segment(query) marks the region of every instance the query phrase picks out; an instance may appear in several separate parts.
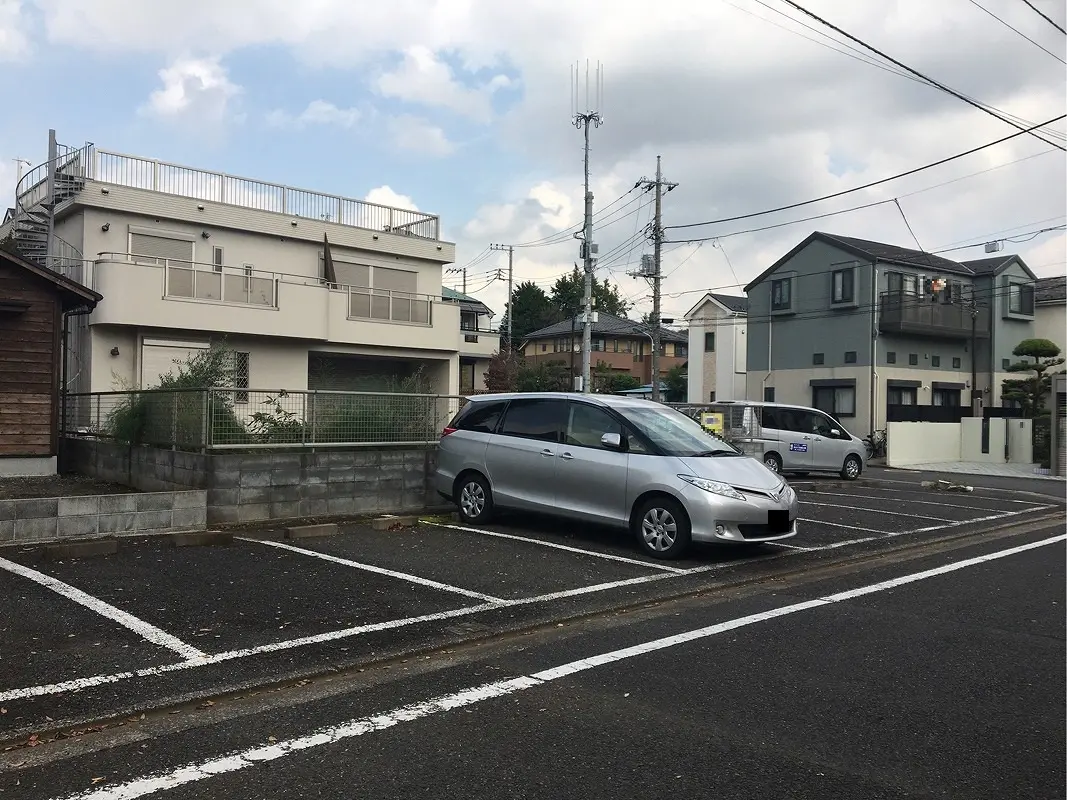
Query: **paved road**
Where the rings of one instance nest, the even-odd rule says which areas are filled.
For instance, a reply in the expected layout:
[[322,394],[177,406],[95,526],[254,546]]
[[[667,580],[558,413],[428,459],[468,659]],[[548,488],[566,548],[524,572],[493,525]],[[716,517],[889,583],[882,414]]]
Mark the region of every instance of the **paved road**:
[[113,731],[5,755],[0,784],[6,795],[32,800],[57,797],[243,800],[324,797],[558,798],[562,797],[875,798],[1063,798],[1065,780],[1064,536],[1059,525],[1015,537],[994,537],[911,556],[884,556],[842,573],[841,567],[566,625],[519,638],[464,648],[426,660],[369,668],[367,672],[177,714],[159,714]]

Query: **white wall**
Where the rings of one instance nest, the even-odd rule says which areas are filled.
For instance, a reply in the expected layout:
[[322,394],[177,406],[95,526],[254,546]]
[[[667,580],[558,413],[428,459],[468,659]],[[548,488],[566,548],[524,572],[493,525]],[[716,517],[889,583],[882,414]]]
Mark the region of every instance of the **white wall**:
[[957,462],[961,460],[961,424],[955,423],[890,422],[887,427],[887,466],[897,468],[920,464]]
[[[689,321],[688,403],[709,403],[711,392],[716,394],[716,401],[745,399],[746,387],[747,329],[744,316],[736,316],[724,310],[711,299],[705,301],[686,317]],[[709,353],[704,350],[706,332],[715,332],[715,351]]]
[[961,421],[962,427],[961,460],[965,462],[1000,463],[1005,463],[1006,419],[989,419],[989,453],[983,453],[981,448],[982,418],[965,418]]
[[1005,419],[1006,433],[1008,442],[1009,462],[1013,463],[1030,464],[1034,463],[1033,448],[1033,421],[1029,419]]

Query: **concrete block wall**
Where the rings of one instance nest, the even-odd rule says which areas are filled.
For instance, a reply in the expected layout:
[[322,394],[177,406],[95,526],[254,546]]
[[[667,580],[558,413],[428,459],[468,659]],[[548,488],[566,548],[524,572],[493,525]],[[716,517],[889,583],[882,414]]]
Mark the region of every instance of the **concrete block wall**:
[[143,534],[178,531],[203,530],[207,524],[207,493],[204,489],[164,492],[0,500],[0,544],[40,542],[108,535]]
[[73,440],[64,468],[103,480],[116,481],[147,492],[163,487],[205,489],[207,500],[207,524],[212,525],[317,516],[341,516],[418,511],[441,502],[431,484],[437,449],[404,447],[339,451],[231,454],[227,453],[206,454],[184,453],[145,447],[129,447],[91,440]]

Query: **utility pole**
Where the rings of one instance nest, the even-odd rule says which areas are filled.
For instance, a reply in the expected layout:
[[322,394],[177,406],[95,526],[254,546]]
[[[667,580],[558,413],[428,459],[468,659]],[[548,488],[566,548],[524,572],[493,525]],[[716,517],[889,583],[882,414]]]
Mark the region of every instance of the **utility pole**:
[[590,127],[599,127],[603,122],[599,107],[603,98],[603,67],[598,63],[594,77],[595,93],[591,103],[590,90],[590,67],[587,59],[585,81],[585,111],[578,111],[579,75],[577,65],[572,68],[572,121],[576,128],[584,131],[584,202],[585,212],[583,232],[574,236],[582,240],[580,251],[584,267],[582,370],[581,391],[587,393],[591,392],[592,297],[594,260],[597,248],[593,241],[593,195],[590,190],[589,156],[590,152]]
[[662,221],[662,198],[664,187],[669,193],[679,184],[662,180],[661,157],[657,156],[656,178],[654,182],[643,178],[635,185],[655,189],[654,219],[651,233],[653,240],[653,254],[652,275],[647,275],[644,270],[638,273],[641,277],[651,278],[653,293],[653,309],[650,320],[652,331],[651,376],[652,400],[660,402],[659,355],[661,343],[661,320],[662,244],[664,237]]
[[490,244],[490,250],[505,251],[508,253],[508,266],[507,313],[506,344],[510,349],[512,338],[512,327],[513,313],[512,304],[513,282],[513,253],[514,247],[510,245],[494,244]]

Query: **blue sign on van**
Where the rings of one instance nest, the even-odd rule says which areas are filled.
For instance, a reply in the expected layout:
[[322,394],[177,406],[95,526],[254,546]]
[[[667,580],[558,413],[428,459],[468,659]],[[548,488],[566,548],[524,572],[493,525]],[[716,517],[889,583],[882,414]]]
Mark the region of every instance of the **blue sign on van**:
[[808,445],[803,443],[790,443],[790,451],[797,452],[808,452]]

